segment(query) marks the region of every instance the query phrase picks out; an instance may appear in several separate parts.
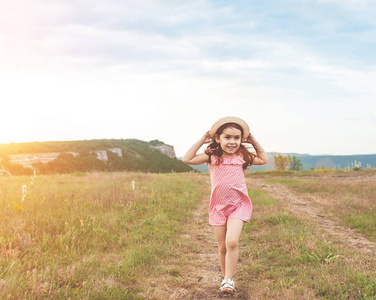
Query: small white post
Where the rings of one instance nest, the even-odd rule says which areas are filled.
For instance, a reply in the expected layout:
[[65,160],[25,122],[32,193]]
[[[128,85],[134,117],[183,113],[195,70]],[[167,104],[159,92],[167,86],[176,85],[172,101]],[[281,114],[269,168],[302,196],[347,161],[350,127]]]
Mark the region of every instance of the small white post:
[[22,202],[23,202],[26,196],[27,192],[27,186],[25,185],[23,185],[22,190]]

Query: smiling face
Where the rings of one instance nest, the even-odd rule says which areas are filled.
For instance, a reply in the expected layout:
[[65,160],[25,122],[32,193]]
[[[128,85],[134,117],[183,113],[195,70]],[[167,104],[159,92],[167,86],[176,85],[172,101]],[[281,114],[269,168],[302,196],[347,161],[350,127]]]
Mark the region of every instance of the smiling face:
[[219,137],[216,135],[215,139],[217,143],[219,143],[224,153],[222,154],[225,156],[236,156],[238,151],[241,144],[242,134],[241,130],[231,127],[227,127],[219,136]]

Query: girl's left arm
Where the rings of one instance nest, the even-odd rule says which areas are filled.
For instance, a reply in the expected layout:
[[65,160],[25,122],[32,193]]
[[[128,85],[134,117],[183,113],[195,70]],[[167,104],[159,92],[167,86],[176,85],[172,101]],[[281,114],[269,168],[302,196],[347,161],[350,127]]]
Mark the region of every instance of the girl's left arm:
[[253,161],[252,165],[262,165],[267,163],[268,161],[268,157],[266,153],[262,147],[257,141],[251,133],[250,133],[246,141],[247,143],[251,143],[254,148],[256,152],[256,155]]

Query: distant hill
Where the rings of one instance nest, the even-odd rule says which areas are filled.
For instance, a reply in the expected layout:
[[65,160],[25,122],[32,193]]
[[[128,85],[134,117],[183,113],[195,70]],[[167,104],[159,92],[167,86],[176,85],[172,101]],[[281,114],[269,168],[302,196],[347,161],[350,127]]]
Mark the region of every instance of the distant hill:
[[316,155],[301,154],[291,153],[290,156],[294,155],[300,159],[304,169],[319,168],[330,168],[343,169],[347,167],[351,168],[355,161],[358,163],[361,162],[361,168],[367,168],[367,165],[373,168],[376,168],[376,154],[358,155],[320,155],[314,156]]
[[[292,153],[279,153],[284,156],[286,155],[295,156],[301,161],[303,169],[308,170],[318,168],[330,168],[343,169],[352,164],[356,161],[357,163],[361,162],[361,168],[367,168],[367,165],[373,168],[376,168],[376,154],[360,155],[315,155]],[[274,159],[271,153],[267,153],[270,161],[266,164],[261,166],[253,166],[249,169],[252,171],[265,171],[274,170]],[[197,170],[201,172],[208,172],[208,168],[206,164],[202,164],[204,165],[192,166],[192,167]]]
[[33,174],[35,169],[38,173],[45,174],[96,171],[135,171],[159,173],[174,172],[188,172],[194,170],[189,166],[176,159],[173,147],[157,140],[146,142],[134,139],[104,139],[102,140],[68,141],[0,144],[0,174],[25,175]]

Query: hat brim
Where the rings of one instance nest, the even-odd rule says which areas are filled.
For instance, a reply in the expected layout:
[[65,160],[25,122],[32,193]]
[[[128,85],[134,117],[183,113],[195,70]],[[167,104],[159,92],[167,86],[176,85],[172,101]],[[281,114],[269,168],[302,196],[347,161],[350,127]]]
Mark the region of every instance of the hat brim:
[[229,123],[235,123],[242,127],[243,131],[243,137],[242,142],[246,141],[250,133],[249,127],[247,123],[243,120],[237,117],[225,117],[220,119],[215,123],[214,123],[209,132],[211,138],[214,139],[214,137],[218,129],[223,125]]

